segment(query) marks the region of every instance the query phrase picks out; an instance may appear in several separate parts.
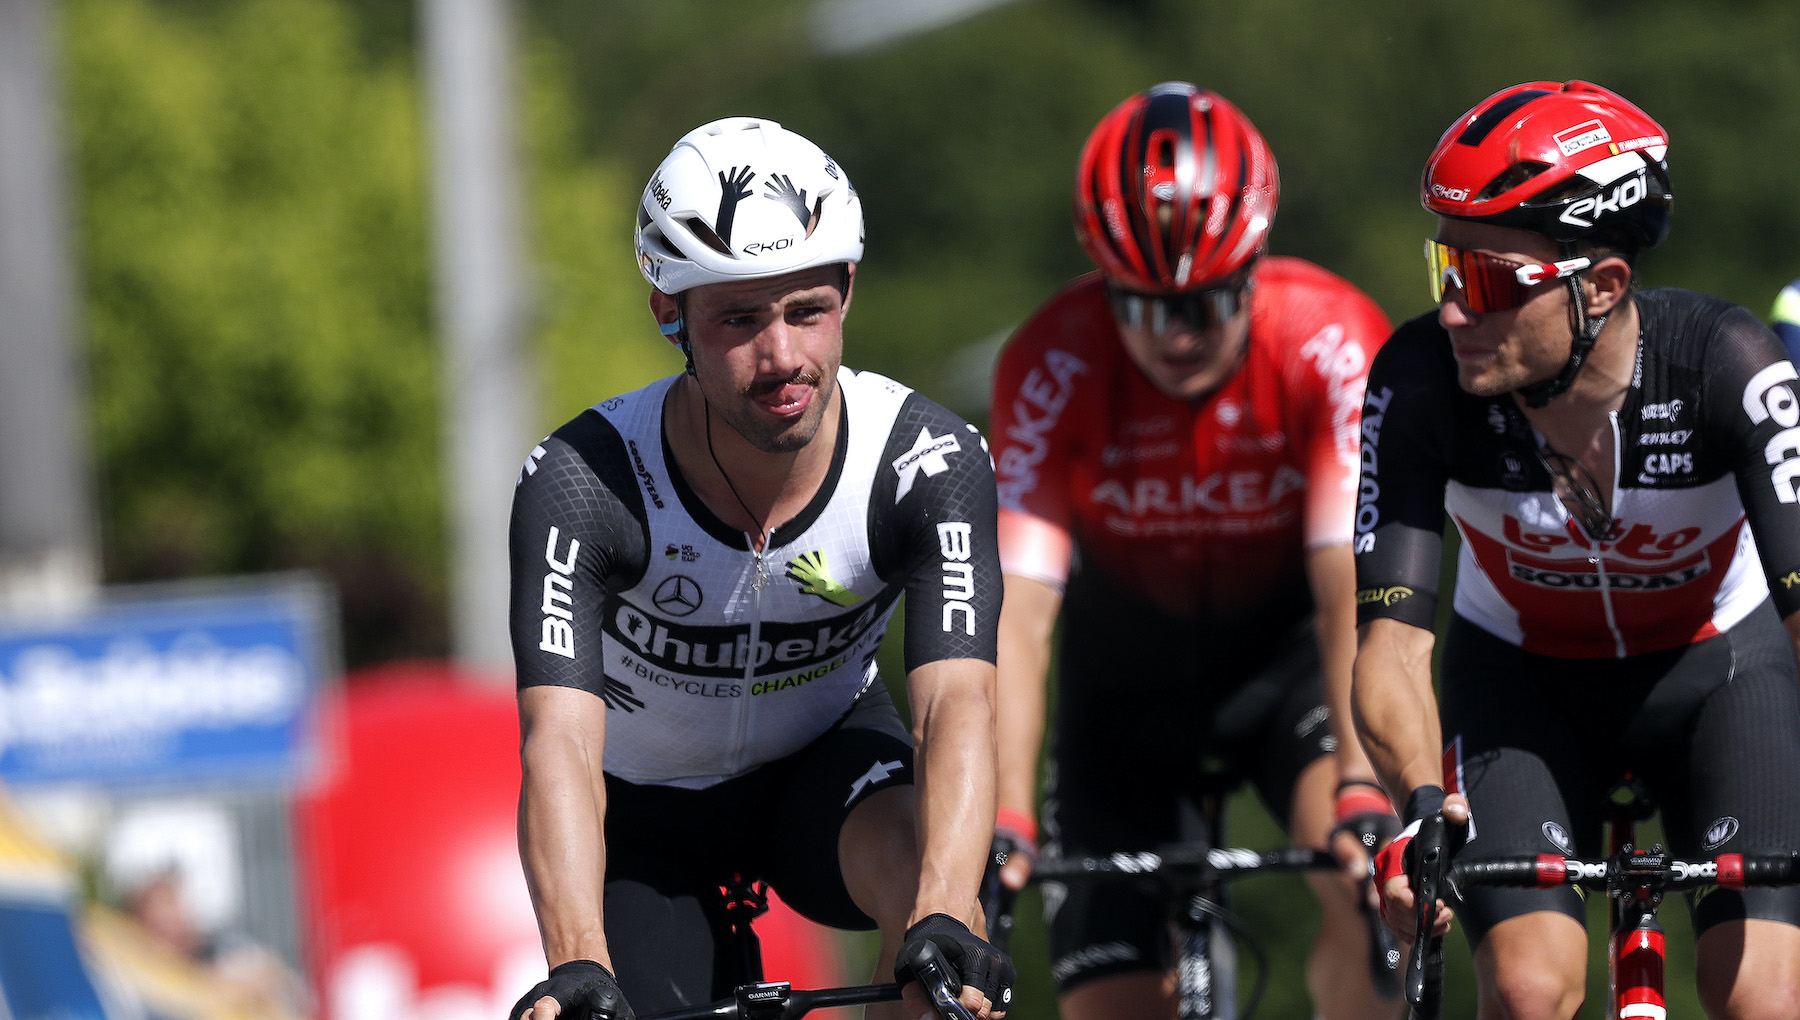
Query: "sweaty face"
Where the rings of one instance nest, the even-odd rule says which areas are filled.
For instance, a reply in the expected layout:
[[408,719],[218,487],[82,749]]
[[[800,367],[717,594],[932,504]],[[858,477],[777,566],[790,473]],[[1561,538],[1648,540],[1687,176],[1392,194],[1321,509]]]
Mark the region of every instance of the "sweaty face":
[[847,306],[839,289],[841,268],[829,265],[769,279],[705,285],[687,291],[685,315],[699,385],[712,410],[756,449],[771,453],[796,452],[814,439],[833,394],[842,352],[842,321]]
[[[1461,388],[1477,396],[1495,396],[1555,377],[1567,362],[1573,337],[1567,284],[1559,280],[1536,285],[1519,308],[1480,313],[1471,311],[1459,287],[1447,285],[1439,305],[1439,320],[1449,333]],[[1455,248],[1484,251],[1521,264],[1553,262],[1562,256],[1555,242],[1544,236],[1525,231],[1440,217],[1436,239]]]
[[1177,316],[1167,319],[1165,328],[1158,330],[1153,316],[1142,316],[1136,324],[1114,314],[1121,340],[1132,360],[1159,391],[1179,399],[1196,399],[1220,387],[1233,373],[1247,344],[1250,315],[1248,292],[1232,317],[1199,327]]

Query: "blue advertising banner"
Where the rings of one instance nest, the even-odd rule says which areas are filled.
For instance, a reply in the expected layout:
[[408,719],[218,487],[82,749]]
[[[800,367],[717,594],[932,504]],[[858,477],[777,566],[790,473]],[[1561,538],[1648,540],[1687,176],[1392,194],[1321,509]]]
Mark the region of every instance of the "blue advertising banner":
[[74,781],[119,786],[203,783],[223,787],[269,787],[294,780],[303,764],[311,715],[319,684],[336,662],[325,662],[330,602],[317,583],[287,582],[256,587],[108,600],[77,617],[26,625],[0,620],[0,782],[19,786]]

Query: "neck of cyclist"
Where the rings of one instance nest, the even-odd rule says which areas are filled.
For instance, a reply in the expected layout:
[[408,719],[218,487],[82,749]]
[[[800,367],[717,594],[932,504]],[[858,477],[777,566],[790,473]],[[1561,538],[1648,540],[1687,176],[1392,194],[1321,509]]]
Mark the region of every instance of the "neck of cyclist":
[[[1513,396],[1519,407],[1534,421],[1587,417],[1596,413],[1604,414],[1620,409],[1636,372],[1640,325],[1636,306],[1628,292],[1613,305],[1593,346],[1568,390],[1552,399],[1542,408],[1531,408],[1516,390]],[[1574,337],[1573,314],[1571,314],[1570,339]],[[1558,363],[1554,371],[1561,372],[1563,363]],[[1562,350],[1565,360],[1569,349],[1565,346]]]

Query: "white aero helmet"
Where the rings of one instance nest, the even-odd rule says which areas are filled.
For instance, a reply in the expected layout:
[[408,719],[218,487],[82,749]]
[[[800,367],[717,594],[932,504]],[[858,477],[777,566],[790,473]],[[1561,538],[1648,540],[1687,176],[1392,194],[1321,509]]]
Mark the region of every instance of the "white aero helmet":
[[673,296],[697,285],[770,277],[818,266],[859,261],[864,249],[861,204],[843,169],[812,142],[770,120],[735,116],[708,123],[682,136],[651,177],[642,195],[635,237],[639,268],[651,286]]

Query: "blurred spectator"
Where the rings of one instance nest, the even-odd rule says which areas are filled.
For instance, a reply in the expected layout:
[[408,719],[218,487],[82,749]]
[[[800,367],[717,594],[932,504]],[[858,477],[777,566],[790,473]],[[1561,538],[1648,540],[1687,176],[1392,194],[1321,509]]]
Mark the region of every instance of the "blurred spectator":
[[1784,288],[1779,294],[1771,314],[1773,328],[1787,348],[1790,361],[1800,365],[1800,279],[1796,279]]
[[269,949],[230,930],[206,931],[196,921],[185,892],[182,868],[170,862],[120,891],[122,909],[156,945],[200,967],[216,989],[246,1013],[263,1016],[307,1016],[313,1013],[309,992],[301,978]]

